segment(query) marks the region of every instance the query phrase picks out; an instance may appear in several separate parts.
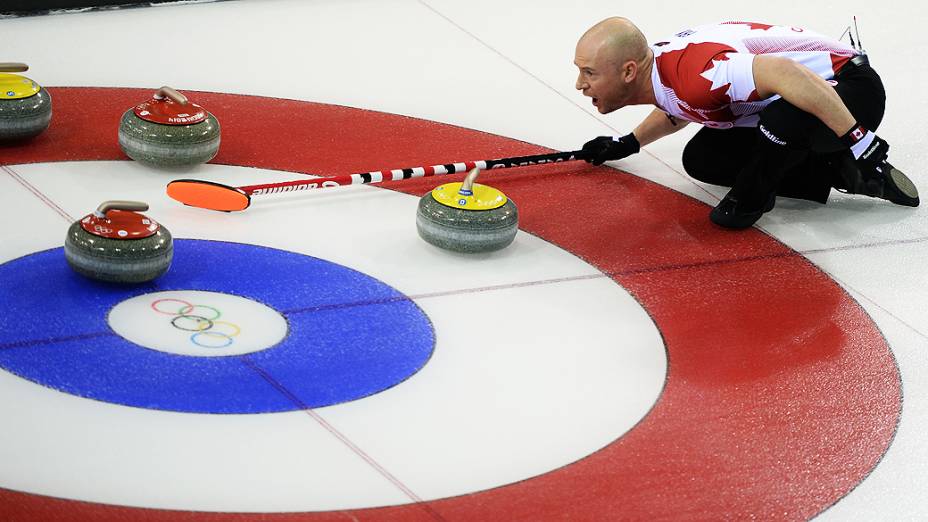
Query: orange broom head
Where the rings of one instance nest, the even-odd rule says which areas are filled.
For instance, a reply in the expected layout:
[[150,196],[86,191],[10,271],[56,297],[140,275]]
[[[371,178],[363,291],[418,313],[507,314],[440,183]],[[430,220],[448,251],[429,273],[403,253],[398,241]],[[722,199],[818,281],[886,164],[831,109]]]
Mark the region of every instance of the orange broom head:
[[249,195],[237,188],[213,182],[189,179],[171,181],[167,186],[167,193],[169,197],[186,205],[213,210],[224,211],[241,211],[249,207],[250,203]]

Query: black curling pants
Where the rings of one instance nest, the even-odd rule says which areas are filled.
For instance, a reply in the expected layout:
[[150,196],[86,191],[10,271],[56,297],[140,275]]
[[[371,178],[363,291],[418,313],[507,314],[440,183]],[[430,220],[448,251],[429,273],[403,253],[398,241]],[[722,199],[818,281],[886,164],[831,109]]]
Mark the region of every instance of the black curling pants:
[[[685,146],[682,161],[686,172],[695,179],[710,184],[733,187],[731,195],[750,203],[748,207],[761,208],[771,194],[826,203],[831,187],[844,188],[840,177],[838,155],[847,154],[847,148],[835,133],[814,116],[799,109],[782,99],[777,99],[762,110],[758,128],[739,127],[721,130],[704,127]],[[849,63],[839,71],[834,88],[857,121],[874,132],[883,118],[885,107],[885,92],[879,76],[869,65],[854,65]]]

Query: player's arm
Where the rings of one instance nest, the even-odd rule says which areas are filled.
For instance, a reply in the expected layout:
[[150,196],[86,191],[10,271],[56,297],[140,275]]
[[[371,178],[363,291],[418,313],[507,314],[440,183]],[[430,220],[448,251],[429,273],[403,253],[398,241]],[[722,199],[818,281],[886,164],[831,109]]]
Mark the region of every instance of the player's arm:
[[[877,178],[883,176],[884,169],[881,165],[885,163],[889,145],[873,132],[857,122],[836,92],[828,83],[806,67],[785,58],[758,54],[753,61],[752,68],[757,94],[764,98],[776,93],[797,108],[814,115],[833,131],[849,148],[862,172],[866,172],[866,177]],[[862,189],[854,188],[857,193]]]
[[595,165],[599,165],[606,161],[622,159],[632,154],[639,152],[641,146],[646,145],[683,128],[689,122],[678,120],[659,109],[654,109],[630,134],[623,136],[600,136],[584,144],[583,149],[588,155],[585,160]]
[[659,109],[655,109],[634,129],[633,133],[641,146],[647,145],[659,139],[674,133],[686,126],[690,122],[686,120],[679,120]]
[[775,94],[780,96],[794,106],[817,117],[838,136],[842,136],[855,126],[855,119],[836,92],[827,82],[805,66],[786,58],[768,55],[757,55],[753,61],[753,76],[757,93],[760,98],[765,99]]

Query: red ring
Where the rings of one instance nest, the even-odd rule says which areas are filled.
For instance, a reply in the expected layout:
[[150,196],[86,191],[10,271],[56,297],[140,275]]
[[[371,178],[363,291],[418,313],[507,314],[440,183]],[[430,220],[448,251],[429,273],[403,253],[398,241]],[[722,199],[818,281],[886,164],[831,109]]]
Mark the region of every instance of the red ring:
[[[710,226],[705,205],[656,184],[606,168],[586,167],[576,163],[522,168],[498,177],[495,185],[519,202],[523,228],[580,256],[628,289],[651,315],[664,337],[670,363],[664,392],[647,416],[631,431],[591,456],[540,476],[490,490],[425,503],[324,513],[263,514],[271,521],[334,520],[355,517],[367,520],[531,520],[566,518],[579,520],[673,518],[812,518],[858,485],[879,461],[893,438],[901,407],[901,385],[891,351],[873,321],[841,287],[802,256],[755,229],[735,234]],[[413,118],[308,102],[199,92],[195,98],[223,122],[223,146],[213,163],[326,174],[347,173],[389,167],[548,152],[543,148],[505,138]],[[115,136],[121,112],[147,96],[151,89],[55,88],[56,116],[49,130],[26,146],[4,150],[3,164],[84,160],[125,160],[114,139],[102,141],[98,136]],[[0,489],[0,508],[17,521],[65,517],[112,521],[127,519],[239,521],[242,514],[212,514],[131,508],[51,498]],[[386,185],[418,196],[439,182],[428,179]],[[563,174],[556,195],[540,180],[553,173]],[[292,147],[292,143],[326,143],[325,147]]]
[[178,299],[170,298],[163,298],[152,302],[150,306],[155,311],[162,314],[175,316],[184,314],[179,311],[176,313],[171,313],[163,311],[157,308],[156,304],[166,301],[172,301],[184,304],[185,306],[180,309],[181,310],[189,307],[192,309],[193,305],[186,301]]

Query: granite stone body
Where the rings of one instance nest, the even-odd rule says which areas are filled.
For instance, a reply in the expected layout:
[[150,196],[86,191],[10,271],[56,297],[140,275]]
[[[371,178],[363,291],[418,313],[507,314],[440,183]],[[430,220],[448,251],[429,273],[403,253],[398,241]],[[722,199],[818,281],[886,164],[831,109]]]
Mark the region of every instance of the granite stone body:
[[153,236],[137,239],[113,239],[97,236],[82,229],[80,222],[76,222],[69,228],[64,246],[65,256],[69,265],[80,274],[96,280],[120,283],[141,283],[153,280],[166,272],[170,266],[173,256],[173,241],[170,232],[162,225]]
[[512,200],[508,200],[503,206],[490,210],[468,210],[450,207],[437,202],[429,192],[421,198],[418,206],[416,223],[419,236],[429,243],[447,250],[464,253],[490,252],[504,248],[512,243],[518,231],[518,210]]
[[21,140],[31,138],[41,133],[49,126],[52,115],[52,108],[51,97],[43,87],[34,95],[28,97],[15,99],[4,99],[0,95],[0,142]]
[[135,115],[132,108],[122,115],[118,134],[119,144],[125,154],[134,160],[154,166],[162,167],[191,166],[209,161],[217,154],[220,144],[220,126],[218,120],[210,113],[206,120],[199,123],[188,125],[168,125],[146,121]]

